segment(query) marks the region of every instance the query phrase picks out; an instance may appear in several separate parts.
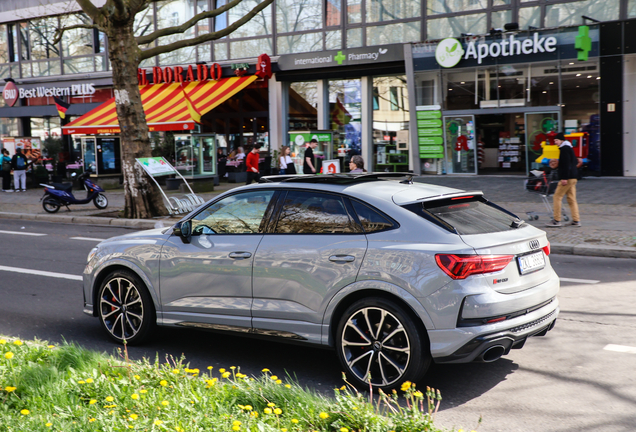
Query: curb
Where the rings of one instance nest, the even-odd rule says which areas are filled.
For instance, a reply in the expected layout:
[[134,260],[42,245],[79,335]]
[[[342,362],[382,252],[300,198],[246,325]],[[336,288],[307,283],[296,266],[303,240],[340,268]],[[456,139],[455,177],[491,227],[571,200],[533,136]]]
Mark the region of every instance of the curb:
[[[34,220],[39,221],[57,223],[70,223],[90,225],[101,225],[123,227],[139,229],[150,229],[155,228],[158,223],[162,223],[166,227],[172,225],[173,221],[165,220],[151,220],[112,218],[89,216],[69,216],[50,214],[31,214],[4,212],[0,212],[0,219]],[[616,258],[627,258],[636,259],[636,248],[618,246],[575,244],[551,243],[551,254],[558,254],[601,257]]]

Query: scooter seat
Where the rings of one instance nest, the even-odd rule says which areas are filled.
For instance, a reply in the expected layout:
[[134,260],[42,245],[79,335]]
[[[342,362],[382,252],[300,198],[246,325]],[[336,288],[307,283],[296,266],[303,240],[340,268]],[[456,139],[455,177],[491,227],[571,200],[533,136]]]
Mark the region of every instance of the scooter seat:
[[55,187],[56,190],[60,190],[65,192],[70,193],[72,189],[72,183],[52,183],[51,185]]

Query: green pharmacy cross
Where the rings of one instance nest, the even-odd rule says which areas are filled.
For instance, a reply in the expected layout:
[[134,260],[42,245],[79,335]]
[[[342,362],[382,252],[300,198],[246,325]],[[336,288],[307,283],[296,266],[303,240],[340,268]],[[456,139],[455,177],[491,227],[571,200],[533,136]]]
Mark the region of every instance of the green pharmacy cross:
[[337,55],[334,58],[340,66],[346,58],[345,54],[344,56],[342,52],[343,51],[338,51]]
[[589,36],[589,26],[582,25],[577,28],[579,32],[575,39],[575,48],[578,52],[577,57],[579,61],[588,61],[589,53],[592,48],[592,40]]

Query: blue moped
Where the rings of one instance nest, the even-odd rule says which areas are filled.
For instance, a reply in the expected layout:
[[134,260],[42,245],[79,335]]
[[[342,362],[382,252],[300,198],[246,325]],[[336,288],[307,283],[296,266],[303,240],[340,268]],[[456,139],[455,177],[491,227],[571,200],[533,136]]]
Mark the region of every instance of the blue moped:
[[[88,170],[78,176],[77,179],[83,185],[87,192],[86,199],[79,199],[75,198],[72,192],[72,183],[54,183],[50,185],[46,184],[39,184],[45,188],[43,197],[41,199],[44,210],[49,213],[56,213],[63,205],[67,207],[72,204],[88,204],[91,200],[98,209],[105,209],[108,204],[108,198],[101,192],[106,192],[101,187],[89,179],[91,171]],[[75,177],[75,173],[73,173],[72,177]]]

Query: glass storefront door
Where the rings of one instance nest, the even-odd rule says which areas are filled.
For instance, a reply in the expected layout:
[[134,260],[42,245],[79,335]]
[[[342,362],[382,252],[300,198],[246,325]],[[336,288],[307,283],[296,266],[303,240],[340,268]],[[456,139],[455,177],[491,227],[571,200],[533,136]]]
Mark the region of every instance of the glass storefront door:
[[93,137],[84,137],[81,139],[82,145],[83,165],[84,171],[90,170],[97,174],[96,151],[96,139]]
[[475,133],[475,120],[473,115],[461,115],[459,116],[444,116],[445,167],[447,173],[476,174],[477,170],[475,144],[476,140]]
[[197,135],[193,138],[198,141],[198,146],[194,146],[200,148],[202,163],[199,164],[200,170],[197,174],[202,174],[200,175],[208,174],[212,175],[216,173],[216,162],[215,139],[215,135]]
[[541,168],[541,160],[545,158],[549,159],[553,156],[548,149],[542,147],[542,144],[547,142],[548,138],[560,131],[560,120],[559,111],[555,112],[525,113],[526,151],[526,171]]

